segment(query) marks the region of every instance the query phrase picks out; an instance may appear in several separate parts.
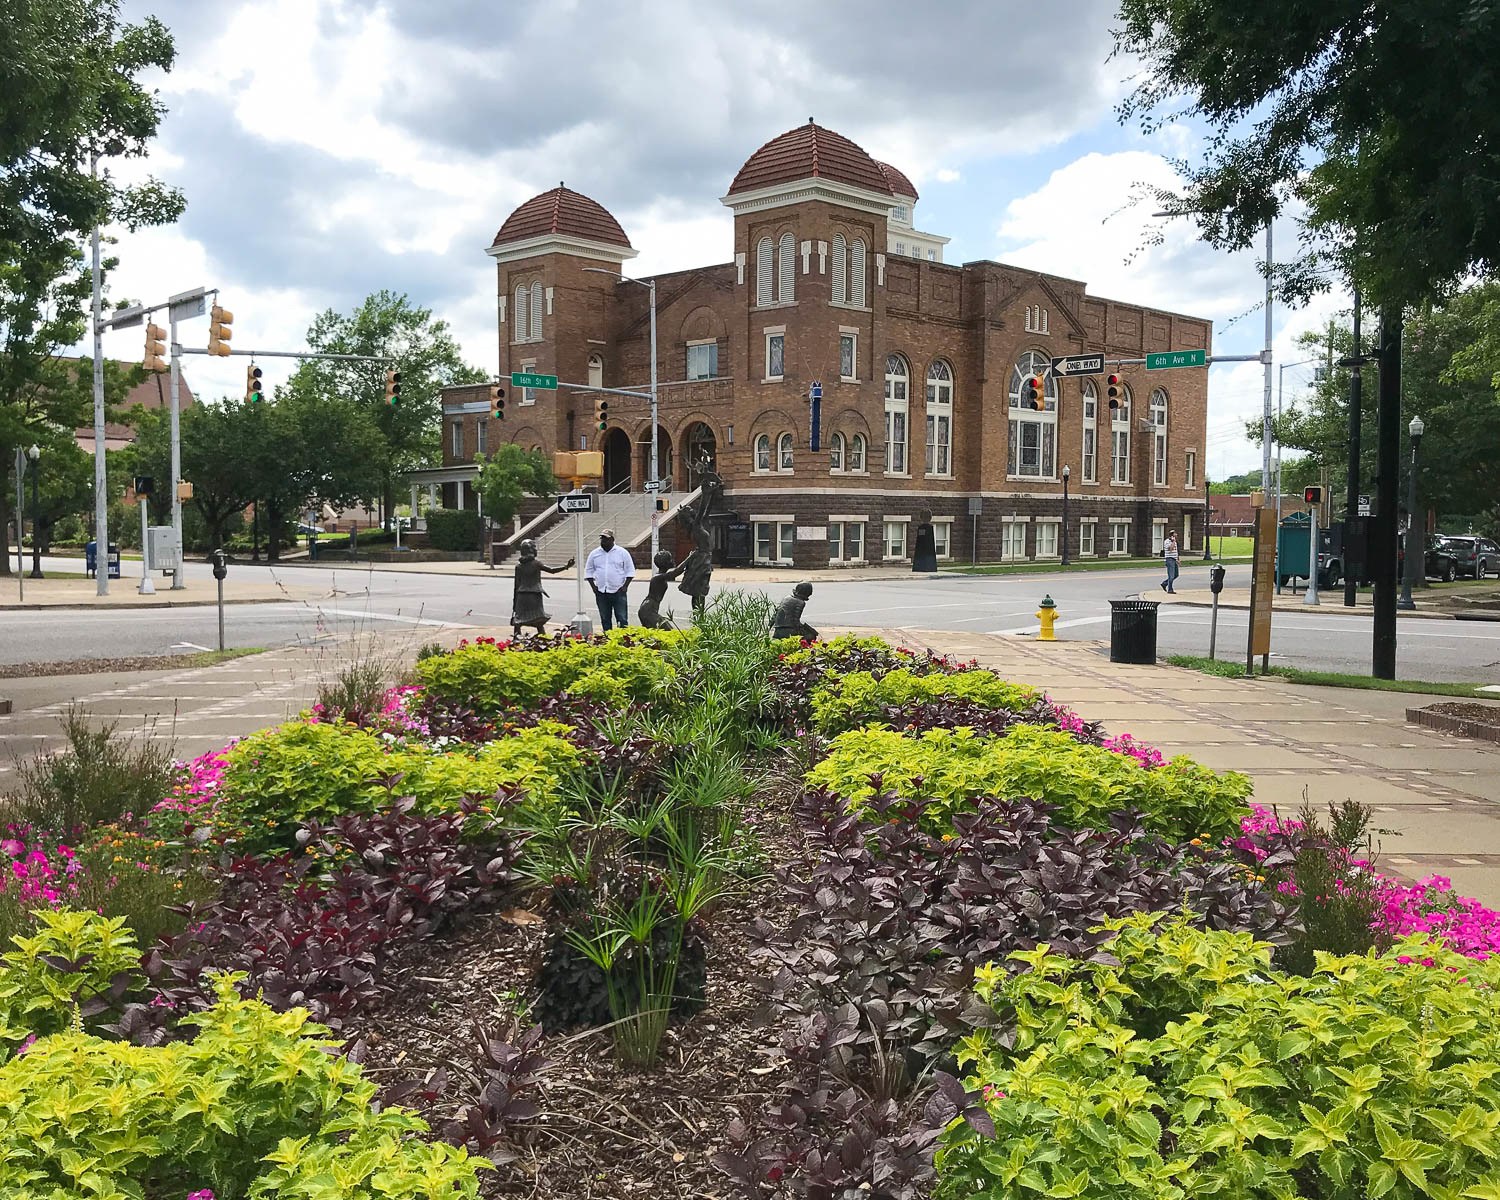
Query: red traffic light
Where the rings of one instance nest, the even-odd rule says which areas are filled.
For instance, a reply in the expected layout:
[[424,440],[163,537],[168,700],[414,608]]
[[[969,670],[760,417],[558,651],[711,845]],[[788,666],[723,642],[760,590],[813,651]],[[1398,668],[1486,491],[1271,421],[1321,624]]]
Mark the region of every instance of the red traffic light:
[[1119,407],[1122,385],[1121,375],[1111,373],[1107,378],[1107,394],[1109,398],[1109,408],[1114,409]]
[[1304,502],[1310,505],[1316,505],[1321,503],[1322,499],[1322,488],[1319,486],[1310,486],[1305,488],[1304,493]]
[[1044,382],[1040,376],[1034,376],[1027,379],[1026,390],[1026,396],[1031,408],[1040,411],[1044,406]]

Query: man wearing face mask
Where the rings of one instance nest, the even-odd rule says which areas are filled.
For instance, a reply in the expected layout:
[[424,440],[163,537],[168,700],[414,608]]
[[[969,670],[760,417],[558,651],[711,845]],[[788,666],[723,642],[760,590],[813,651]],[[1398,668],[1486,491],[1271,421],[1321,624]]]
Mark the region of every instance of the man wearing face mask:
[[595,594],[603,631],[607,631],[617,624],[622,627],[628,624],[628,609],[627,590],[636,570],[629,552],[615,545],[614,530],[605,528],[600,535],[600,547],[589,554],[585,567],[585,577]]

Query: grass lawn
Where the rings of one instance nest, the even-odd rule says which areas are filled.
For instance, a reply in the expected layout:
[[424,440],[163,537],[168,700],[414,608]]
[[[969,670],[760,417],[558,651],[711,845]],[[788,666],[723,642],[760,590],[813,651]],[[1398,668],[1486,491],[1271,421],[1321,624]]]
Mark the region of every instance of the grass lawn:
[[[1090,558],[1074,561],[1065,567],[1055,560],[1032,560],[1008,563],[996,563],[972,565],[964,564],[943,567],[944,572],[971,575],[1017,575],[1043,573],[1114,570],[1124,568],[1160,568],[1164,565],[1159,557],[1147,558]],[[1181,560],[1184,573],[1203,560],[1196,556],[1186,556]],[[1230,562],[1241,561],[1229,556],[1223,561]]]
[[[1437,695],[1467,698],[1484,698],[1487,694],[1478,693],[1479,684],[1380,679],[1371,676],[1309,670],[1285,666],[1272,666],[1264,673],[1283,678],[1298,684]],[[1171,655],[1164,660],[1169,664],[1224,678],[1245,678],[1243,663],[1232,660],[1218,660],[1192,655]]]

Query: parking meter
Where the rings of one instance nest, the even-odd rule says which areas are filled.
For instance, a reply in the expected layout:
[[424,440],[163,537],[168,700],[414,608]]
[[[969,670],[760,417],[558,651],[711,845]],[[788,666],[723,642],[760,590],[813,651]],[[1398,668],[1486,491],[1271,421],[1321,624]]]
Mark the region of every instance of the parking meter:
[[1210,583],[1211,593],[1216,596],[1222,592],[1226,573],[1225,567],[1221,564],[1216,563],[1210,568]]
[[221,581],[225,579],[227,574],[227,555],[223,549],[217,549],[212,552],[213,565],[212,570],[214,578]]

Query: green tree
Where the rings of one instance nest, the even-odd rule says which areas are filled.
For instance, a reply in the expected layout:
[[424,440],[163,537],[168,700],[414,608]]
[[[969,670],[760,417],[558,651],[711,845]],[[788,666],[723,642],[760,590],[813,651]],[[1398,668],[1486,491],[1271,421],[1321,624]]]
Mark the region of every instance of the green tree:
[[[329,398],[343,397],[359,407],[379,434],[380,444],[372,461],[378,480],[366,495],[380,497],[385,521],[389,523],[401,474],[430,463],[440,453],[442,387],[483,381],[485,374],[466,364],[446,322],[434,319],[431,310],[414,306],[408,297],[383,290],[371,295],[350,315],[327,310],[315,319],[307,334],[308,346],[317,352],[374,356],[390,360],[388,367],[385,363],[312,360],[300,365],[291,383],[302,391],[316,391]],[[400,401],[393,406],[385,402],[385,372],[390,368],[400,372]]]
[[526,496],[549,497],[558,490],[558,482],[544,452],[524,449],[515,443],[504,443],[488,458],[482,455],[475,456],[480,468],[474,485],[482,498],[485,516],[502,525],[512,520],[520,508]]
[[1471,0],[1270,0],[1249,6],[1238,0],[1121,0],[1116,51],[1142,61],[1134,91],[1120,109],[1122,120],[1139,119],[1148,130],[1185,116],[1204,120],[1211,131],[1199,163],[1179,163],[1182,193],[1153,198],[1195,218],[1206,240],[1217,246],[1241,248],[1254,244],[1265,225],[1292,198],[1305,207],[1303,255],[1276,273],[1282,294],[1292,299],[1353,276],[1372,305],[1412,305],[1443,295],[1471,274],[1492,274],[1500,258],[1500,105],[1500,7]]
[[81,247],[94,226],[120,222],[132,228],[174,220],[182,208],[182,196],[152,180],[127,185],[113,179],[107,169],[93,173],[92,160],[144,156],[163,113],[158,99],[138,81],[150,69],[170,70],[175,54],[171,35],[154,17],[132,26],[119,23],[118,0],[0,0],[0,526],[7,520],[14,448],[85,423],[87,383],[59,353],[82,339],[87,330],[85,311],[91,287]]

